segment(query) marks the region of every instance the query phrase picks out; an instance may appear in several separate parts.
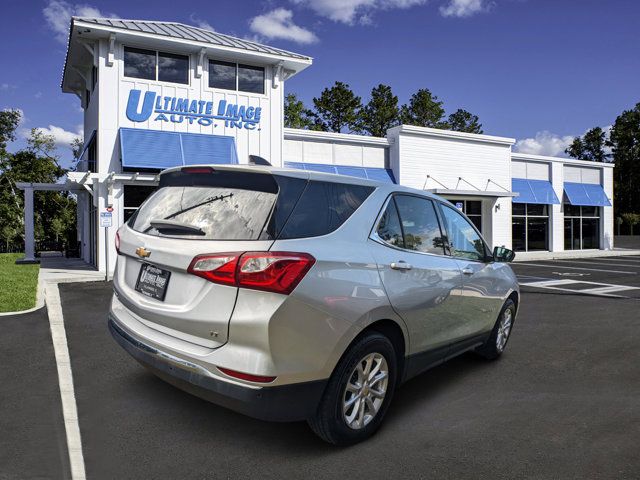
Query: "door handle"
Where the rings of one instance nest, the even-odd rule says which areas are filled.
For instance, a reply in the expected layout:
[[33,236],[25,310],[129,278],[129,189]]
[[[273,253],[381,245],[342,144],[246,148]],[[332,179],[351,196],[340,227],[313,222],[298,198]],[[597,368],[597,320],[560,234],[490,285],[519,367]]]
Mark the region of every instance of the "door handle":
[[403,261],[398,261],[400,262],[392,262],[390,265],[391,268],[395,270],[411,270],[412,266],[410,264]]
[[472,275],[474,273],[473,269],[469,268],[463,268],[462,271],[463,274],[468,275]]

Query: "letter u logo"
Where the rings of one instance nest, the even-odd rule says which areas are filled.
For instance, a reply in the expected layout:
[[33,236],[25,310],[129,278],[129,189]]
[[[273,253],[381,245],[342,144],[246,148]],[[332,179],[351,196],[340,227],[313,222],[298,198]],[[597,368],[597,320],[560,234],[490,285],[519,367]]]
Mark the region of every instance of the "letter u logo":
[[129,95],[126,111],[126,115],[128,119],[134,122],[142,122],[147,120],[151,116],[156,93],[149,91],[145,92],[144,99],[141,111],[138,113],[138,108],[141,92],[140,90],[132,89]]

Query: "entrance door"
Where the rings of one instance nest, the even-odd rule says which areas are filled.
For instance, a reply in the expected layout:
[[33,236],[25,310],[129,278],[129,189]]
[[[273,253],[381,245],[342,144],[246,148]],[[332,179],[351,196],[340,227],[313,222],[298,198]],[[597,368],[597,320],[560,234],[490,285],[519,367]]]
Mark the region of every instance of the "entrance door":
[[97,252],[97,240],[98,224],[97,226],[98,219],[97,212],[97,208],[92,206],[89,210],[89,263],[97,268],[96,250]]

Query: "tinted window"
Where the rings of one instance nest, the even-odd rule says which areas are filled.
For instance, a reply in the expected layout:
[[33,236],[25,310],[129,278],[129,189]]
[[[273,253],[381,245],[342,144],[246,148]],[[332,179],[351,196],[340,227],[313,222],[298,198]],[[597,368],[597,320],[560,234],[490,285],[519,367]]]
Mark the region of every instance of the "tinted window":
[[189,83],[189,60],[188,56],[170,54],[168,53],[158,53],[158,80],[167,82],[187,84]]
[[264,94],[264,68],[244,65],[238,65],[238,90],[246,92]]
[[404,234],[405,249],[428,253],[444,255],[444,243],[433,202],[427,199],[412,196],[402,195],[396,195],[395,199],[401,222],[402,229]]
[[388,204],[388,205],[378,224],[377,233],[380,239],[391,245],[402,248],[404,248],[403,236],[399,218],[395,204],[392,199]]
[[152,80],[156,80],[156,52],[154,51],[125,47],[124,50],[124,76]]
[[223,89],[232,90],[236,90],[236,64],[227,62],[215,61],[211,60],[209,63],[209,87]]
[[373,191],[373,187],[361,186],[328,182],[310,181],[287,222],[279,238],[285,239],[290,238],[303,238],[324,235],[332,232],[341,226],[355,211]]
[[[165,220],[178,222],[199,228],[205,233],[192,238],[219,240],[255,240],[259,238],[272,210],[277,194],[268,192],[219,187],[197,186],[168,186],[160,189],[141,206],[133,220],[131,227],[137,231],[157,236],[165,236],[150,225],[153,220]],[[180,235],[179,238],[190,238],[192,235]]]
[[485,256],[485,247],[483,241],[470,222],[454,209],[443,204],[442,209],[446,226],[450,250],[452,255],[458,257],[467,258],[473,260],[484,260]]

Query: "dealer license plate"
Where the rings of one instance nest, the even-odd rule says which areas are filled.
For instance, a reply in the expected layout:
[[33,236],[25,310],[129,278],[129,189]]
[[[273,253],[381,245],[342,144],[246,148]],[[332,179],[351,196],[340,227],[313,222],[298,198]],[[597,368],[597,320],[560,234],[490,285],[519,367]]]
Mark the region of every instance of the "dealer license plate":
[[149,297],[164,301],[167,287],[171,273],[170,271],[164,270],[149,264],[143,264],[135,287],[135,290]]

